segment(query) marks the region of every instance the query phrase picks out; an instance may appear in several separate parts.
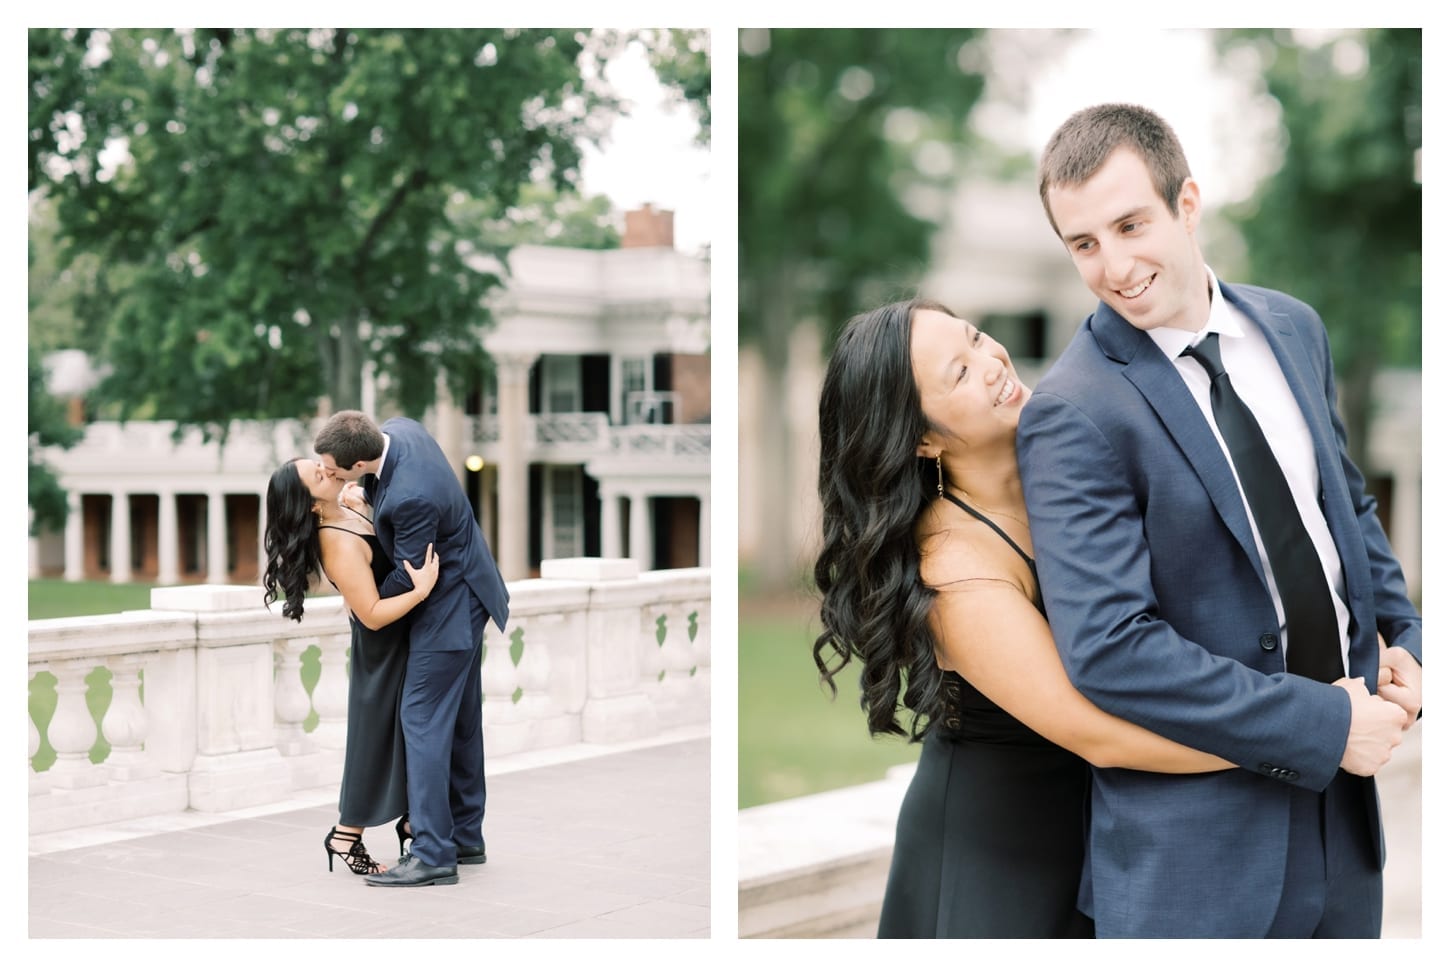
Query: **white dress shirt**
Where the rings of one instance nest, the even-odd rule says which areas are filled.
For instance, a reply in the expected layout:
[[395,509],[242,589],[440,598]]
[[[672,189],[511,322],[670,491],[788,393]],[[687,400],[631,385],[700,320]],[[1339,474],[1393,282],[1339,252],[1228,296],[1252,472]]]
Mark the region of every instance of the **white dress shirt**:
[[384,442],[383,450],[379,458],[379,463],[376,475],[380,480],[383,467],[386,461],[390,445],[390,436],[383,432]]
[[1209,374],[1195,358],[1181,356],[1185,348],[1199,344],[1208,332],[1218,332],[1223,366],[1237,394],[1253,413],[1279,463],[1325,573],[1337,618],[1341,656],[1348,669],[1348,615],[1341,562],[1319,503],[1320,481],[1309,428],[1268,342],[1256,324],[1224,298],[1214,273],[1206,266],[1210,289],[1210,311],[1205,325],[1196,333],[1166,327],[1149,330],[1148,334],[1173,363],[1199,407],[1235,475],[1279,620],[1281,645],[1285,655],[1292,644],[1286,632],[1284,610],[1260,534],[1232,460],[1212,413]]

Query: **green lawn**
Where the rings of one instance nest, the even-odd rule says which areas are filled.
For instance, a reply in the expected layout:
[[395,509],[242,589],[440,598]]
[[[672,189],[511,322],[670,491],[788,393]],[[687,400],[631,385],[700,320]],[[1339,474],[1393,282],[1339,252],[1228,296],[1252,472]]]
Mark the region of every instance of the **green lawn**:
[[799,607],[755,607],[742,595],[739,624],[739,808],[877,780],[893,765],[915,761],[920,748],[896,737],[870,738],[858,703],[857,666],[853,665],[837,678],[839,693],[833,701],[828,690],[819,685],[810,649],[818,627],[807,600]]
[[32,620],[73,616],[115,613],[125,610],[149,609],[150,594],[153,584],[116,584],[100,581],[69,582],[58,579],[29,580],[28,618]]

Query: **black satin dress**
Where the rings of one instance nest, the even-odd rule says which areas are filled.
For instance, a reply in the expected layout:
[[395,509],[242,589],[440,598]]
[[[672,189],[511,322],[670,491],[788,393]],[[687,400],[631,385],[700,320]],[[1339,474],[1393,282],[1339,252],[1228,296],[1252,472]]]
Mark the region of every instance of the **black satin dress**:
[[[923,740],[919,762],[902,804],[878,931],[880,938],[1092,938],[1093,922],[1076,909],[1083,865],[1090,772],[1085,760],[1047,741],[1001,709],[954,672],[947,679],[957,690],[959,715],[950,723],[935,723]],[[991,526],[1036,572],[1033,560],[995,524],[947,494],[963,510]]]
[[[400,718],[400,706],[408,653],[408,616],[376,630],[370,630],[354,617],[350,618],[351,634],[346,745],[339,799],[339,823],[346,826],[371,827],[389,823],[407,811],[407,799],[404,742]],[[372,551],[371,570],[378,585],[394,568],[378,537],[334,526],[367,541]]]

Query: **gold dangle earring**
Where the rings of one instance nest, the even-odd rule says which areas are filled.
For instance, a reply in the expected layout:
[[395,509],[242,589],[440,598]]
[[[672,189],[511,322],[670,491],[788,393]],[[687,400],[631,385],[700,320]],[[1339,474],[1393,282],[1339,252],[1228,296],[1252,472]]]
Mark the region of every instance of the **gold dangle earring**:
[[944,496],[944,491],[942,469],[942,461],[939,453],[936,458],[936,466],[938,477],[938,492],[939,498]]

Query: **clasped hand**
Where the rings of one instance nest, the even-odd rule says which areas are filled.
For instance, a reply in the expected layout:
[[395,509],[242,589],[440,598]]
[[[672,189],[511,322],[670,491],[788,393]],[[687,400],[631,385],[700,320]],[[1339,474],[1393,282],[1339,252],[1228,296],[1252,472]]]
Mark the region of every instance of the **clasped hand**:
[[1384,638],[1379,636],[1380,660],[1377,694],[1383,698],[1395,704],[1404,710],[1407,716],[1404,728],[1408,729],[1418,718],[1422,705],[1422,669],[1411,653],[1402,647],[1388,647]]
[[1421,682],[1420,667],[1409,652],[1400,647],[1389,648],[1381,635],[1379,639],[1380,657],[1376,695],[1369,694],[1363,678],[1344,678],[1332,683],[1348,692],[1351,704],[1351,724],[1341,765],[1345,771],[1362,776],[1373,776],[1390,760],[1393,749],[1401,743],[1404,733],[1414,722],[1421,703]]

